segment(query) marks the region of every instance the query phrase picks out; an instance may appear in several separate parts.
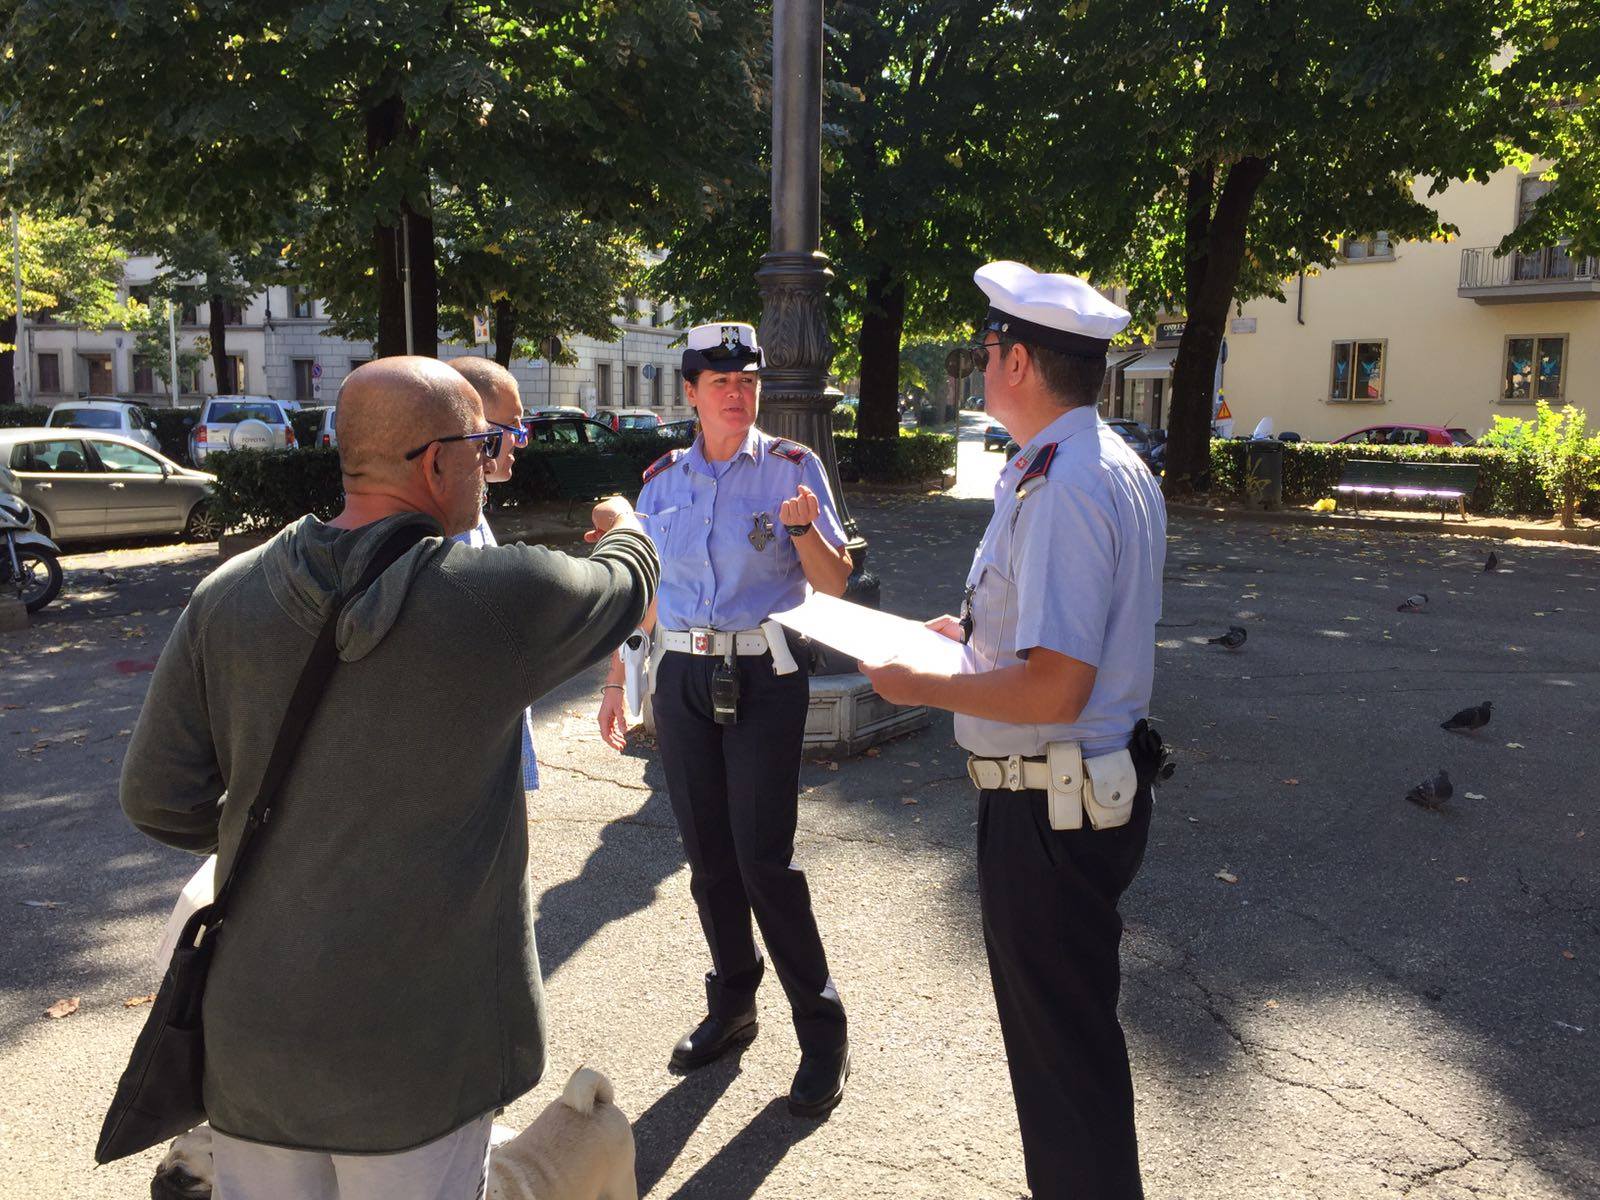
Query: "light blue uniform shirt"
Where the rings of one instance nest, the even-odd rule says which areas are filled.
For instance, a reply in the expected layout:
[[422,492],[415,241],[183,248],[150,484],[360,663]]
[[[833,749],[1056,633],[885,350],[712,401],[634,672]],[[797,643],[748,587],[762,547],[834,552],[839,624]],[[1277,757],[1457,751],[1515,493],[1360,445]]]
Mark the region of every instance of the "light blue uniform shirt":
[[[532,738],[532,716],[530,708],[524,714],[522,733],[522,776],[524,790],[537,790],[540,786],[537,760]],[[480,513],[479,523],[475,529],[454,536],[453,540],[477,548],[492,547],[498,544],[484,516]]]
[[[974,631],[964,653],[963,674],[1015,666],[1033,648],[1043,647],[1094,666],[1098,672],[1085,709],[1073,724],[1020,725],[956,714],[956,740],[970,752],[984,757],[1041,756],[1051,741],[1079,741],[1088,756],[1124,748],[1136,722],[1147,715],[1153,682],[1155,625],[1160,616],[1166,521],[1165,504],[1155,477],[1118,434],[1100,421],[1093,405],[1069,410],[1036,435],[1003,471],[996,488],[994,512],[967,577]],[[1044,474],[1028,479],[1053,444],[1056,448]]]
[[817,495],[820,511],[814,527],[836,549],[846,541],[821,461],[810,449],[752,428],[738,451],[727,462],[708,462],[699,436],[688,450],[674,450],[652,467],[635,508],[661,559],[661,580],[657,598],[658,627],[669,630],[700,628],[734,631],[756,628],[774,612],[797,606],[810,592],[792,540],[778,516],[782,502],[795,497],[802,483]]

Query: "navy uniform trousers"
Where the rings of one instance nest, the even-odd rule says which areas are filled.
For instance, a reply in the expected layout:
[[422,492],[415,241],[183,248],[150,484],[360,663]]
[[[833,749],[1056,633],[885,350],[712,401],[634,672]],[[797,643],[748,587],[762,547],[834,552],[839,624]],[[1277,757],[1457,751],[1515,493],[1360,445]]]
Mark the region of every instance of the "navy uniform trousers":
[[740,693],[737,724],[719,725],[712,720],[711,679],[719,658],[667,651],[660,661],[652,704],[669,794],[691,871],[691,887],[714,968],[706,979],[709,1013],[731,1018],[753,1011],[764,964],[753,939],[752,913],[790,1004],[802,1053],[833,1053],[846,1043],[846,1016],[830,977],[804,873],[792,865],[802,744],[810,691],[802,653],[800,671],[777,676],[769,654],[739,657]]
[[1143,1196],[1138,1164],[1133,1091],[1125,1040],[1117,1015],[1120,980],[1119,945],[1123,926],[1116,904],[1142,864],[1152,812],[1151,773],[1139,763],[1139,788],[1128,825],[1113,829],[1051,829],[1045,791],[980,791],[977,843],[978,880],[985,942],[1021,1131],[1027,1179],[1035,1200],[1135,1200]]

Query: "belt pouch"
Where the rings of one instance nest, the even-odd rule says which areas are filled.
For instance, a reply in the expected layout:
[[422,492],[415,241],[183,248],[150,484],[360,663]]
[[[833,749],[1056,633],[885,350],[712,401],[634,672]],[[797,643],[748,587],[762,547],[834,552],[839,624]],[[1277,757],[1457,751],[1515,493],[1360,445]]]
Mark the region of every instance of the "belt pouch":
[[1075,742],[1051,742],[1045,750],[1049,775],[1047,793],[1049,817],[1052,830],[1074,830],[1083,827],[1084,767],[1080,745]]
[[1134,797],[1138,787],[1137,773],[1130,752],[1125,749],[1085,760],[1084,767],[1089,782],[1083,792],[1083,805],[1094,828],[1098,830],[1124,826],[1130,819]]
[[714,669],[711,682],[711,692],[714,722],[721,725],[732,725],[738,722],[739,677],[736,649],[731,645],[728,654]]

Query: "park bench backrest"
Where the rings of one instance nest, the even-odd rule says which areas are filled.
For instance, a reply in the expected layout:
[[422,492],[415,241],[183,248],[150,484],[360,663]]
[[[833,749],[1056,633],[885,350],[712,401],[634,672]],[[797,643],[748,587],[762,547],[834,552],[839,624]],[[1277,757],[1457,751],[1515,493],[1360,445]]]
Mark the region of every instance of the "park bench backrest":
[[1399,478],[1400,463],[1391,461],[1350,459],[1344,465],[1339,484],[1357,487],[1384,488],[1396,486]]
[[1398,486],[1426,489],[1435,492],[1446,492],[1470,495],[1475,491],[1479,469],[1475,464],[1434,463],[1402,463]]

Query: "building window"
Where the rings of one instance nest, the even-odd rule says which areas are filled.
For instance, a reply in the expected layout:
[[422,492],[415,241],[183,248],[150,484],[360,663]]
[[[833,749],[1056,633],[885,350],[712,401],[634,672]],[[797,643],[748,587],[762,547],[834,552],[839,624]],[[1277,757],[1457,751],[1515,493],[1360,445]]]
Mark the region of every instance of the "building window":
[[625,366],[624,389],[624,407],[638,407],[638,393],[639,367],[633,363]]
[[248,390],[246,385],[247,377],[245,356],[240,355],[229,355],[231,366],[231,382],[232,390],[237,393],[244,393]]
[[608,407],[611,402],[611,367],[609,363],[598,363],[596,369],[597,407]]
[[681,368],[673,368],[673,394],[671,402],[674,407],[686,404],[683,389],[683,376]]
[[1563,394],[1566,335],[1553,336],[1515,336],[1506,338],[1501,401],[1510,402],[1531,402],[1535,400],[1560,400]]
[[373,360],[369,358],[351,358],[349,365],[350,372],[354,372],[358,368],[366,365]]
[[87,393],[94,395],[109,395],[115,391],[112,361],[110,354],[82,354],[80,358]]
[[314,302],[309,290],[305,286],[297,285],[289,288],[290,313],[293,318],[305,319],[313,317]]
[[1368,236],[1352,236],[1343,238],[1341,248],[1341,256],[1348,261],[1361,261],[1375,259],[1393,259],[1394,255],[1389,233],[1384,230]]
[[179,324],[187,326],[195,326],[199,324],[197,307],[196,303],[182,303],[179,315]]
[[155,394],[157,390],[153,366],[148,356],[136,353],[132,358],[132,389],[135,394]]
[[663,408],[663,385],[664,371],[657,365],[653,372],[651,406],[658,409]]
[[242,326],[245,322],[245,308],[241,303],[231,300],[223,301],[224,324],[228,326]]
[[1333,342],[1329,397],[1335,401],[1374,401],[1383,399],[1386,347],[1386,342],[1382,340],[1366,341],[1343,341]]
[[313,375],[314,359],[293,359],[292,363],[294,380],[294,399],[301,403],[310,403],[313,397],[315,383]]
[[61,393],[60,357],[56,352],[40,353],[36,356],[37,365],[38,391],[45,393]]

